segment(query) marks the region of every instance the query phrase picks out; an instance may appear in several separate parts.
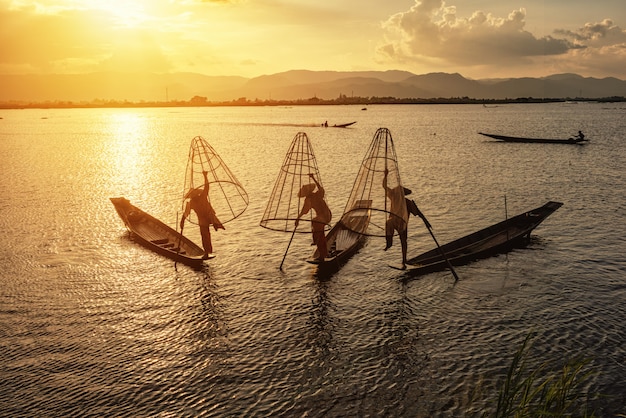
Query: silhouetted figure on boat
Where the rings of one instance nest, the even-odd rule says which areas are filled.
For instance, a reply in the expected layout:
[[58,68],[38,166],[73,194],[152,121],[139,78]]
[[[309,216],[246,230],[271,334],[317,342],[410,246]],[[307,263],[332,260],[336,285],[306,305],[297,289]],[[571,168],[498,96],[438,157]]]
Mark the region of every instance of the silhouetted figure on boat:
[[208,198],[209,192],[209,183],[206,170],[203,172],[204,180],[204,186],[202,190],[194,189],[189,190],[185,196],[189,200],[186,204],[180,223],[181,234],[184,227],[185,220],[189,215],[192,209],[196,213],[202,239],[202,244],[205,252],[203,258],[208,259],[213,250],[211,239],[210,227],[212,224],[215,230],[221,229],[225,229],[217,217],[215,211],[210,203]]
[[399,185],[393,188],[388,187],[387,180],[389,170],[385,170],[382,184],[390,203],[389,211],[390,215],[386,222],[385,228],[386,242],[385,251],[391,247],[393,243],[393,239],[394,231],[397,231],[400,239],[402,251],[402,269],[406,268],[407,255],[408,219],[408,213],[414,213],[413,205],[417,211],[417,207],[413,201],[405,198],[405,196],[411,194],[412,191]]
[[312,219],[312,234],[314,244],[317,246],[321,262],[328,256],[327,244],[324,231],[325,226],[329,224],[332,218],[332,214],[324,199],[325,193],[324,189],[311,173],[309,177],[315,182],[303,185],[297,195],[301,198],[304,197],[304,202],[301,210],[295,222],[296,228],[299,224],[299,219],[313,208],[315,215]]
[[574,138],[579,141],[583,141],[585,137],[586,136],[582,133],[583,132],[579,130],[577,136]]

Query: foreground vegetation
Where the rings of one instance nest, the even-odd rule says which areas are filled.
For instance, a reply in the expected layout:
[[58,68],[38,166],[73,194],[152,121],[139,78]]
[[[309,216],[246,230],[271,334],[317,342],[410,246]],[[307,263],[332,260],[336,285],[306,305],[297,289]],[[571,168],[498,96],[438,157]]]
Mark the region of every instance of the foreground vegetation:
[[595,417],[594,412],[588,410],[589,395],[583,388],[593,374],[589,369],[589,359],[577,359],[569,361],[559,369],[550,370],[548,364],[543,364],[534,370],[529,370],[527,361],[531,345],[531,335],[529,334],[513,357],[512,361],[504,381],[499,384],[499,393],[494,412],[483,412],[480,416],[498,418],[515,417]]

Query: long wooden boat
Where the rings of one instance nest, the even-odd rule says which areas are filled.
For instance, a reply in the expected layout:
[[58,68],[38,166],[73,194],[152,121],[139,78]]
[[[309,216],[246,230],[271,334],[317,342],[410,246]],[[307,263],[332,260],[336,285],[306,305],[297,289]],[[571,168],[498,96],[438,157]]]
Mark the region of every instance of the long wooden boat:
[[118,214],[131,234],[132,239],[147,248],[171,259],[197,268],[201,267],[203,263],[204,250],[192,241],[161,221],[152,216],[133,205],[129,200],[123,197],[110,198]]
[[571,137],[567,139],[560,139],[538,138],[516,137],[494,134],[485,133],[479,132],[480,135],[486,136],[495,139],[507,142],[528,143],[547,143],[570,144],[576,144],[581,145],[585,144],[589,140],[576,137]]
[[463,265],[475,260],[485,258],[508,251],[517,247],[523,247],[528,244],[531,232],[549,216],[564,204],[550,200],[545,205],[518,215],[458,239],[434,249],[412,258],[407,261],[408,273],[412,275],[418,275],[443,270],[448,267],[442,252],[444,253],[452,265]]
[[368,228],[371,215],[371,200],[357,200],[352,209],[344,214],[340,220],[331,229],[326,236],[328,255],[324,260],[320,260],[319,250],[316,248],[314,252],[307,262],[318,265],[318,273],[331,273],[337,270],[344,264],[361,248],[366,238],[364,234]]
[[327,123],[322,124],[323,127],[343,128],[345,128],[353,125],[357,122],[355,121],[347,123],[339,124],[328,125]]

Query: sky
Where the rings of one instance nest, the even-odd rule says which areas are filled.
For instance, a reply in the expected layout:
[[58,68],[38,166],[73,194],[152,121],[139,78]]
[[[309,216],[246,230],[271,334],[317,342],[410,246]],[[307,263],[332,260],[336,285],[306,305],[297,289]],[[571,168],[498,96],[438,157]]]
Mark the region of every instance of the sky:
[[190,72],[208,75],[254,77],[296,69],[341,71],[386,70],[405,70],[417,74],[437,72],[458,73],[468,78],[538,77],[562,73],[575,73],[588,77],[615,77],[626,80],[626,8],[623,0],[371,0],[0,0],[0,74],[69,74],[113,71],[166,73]]

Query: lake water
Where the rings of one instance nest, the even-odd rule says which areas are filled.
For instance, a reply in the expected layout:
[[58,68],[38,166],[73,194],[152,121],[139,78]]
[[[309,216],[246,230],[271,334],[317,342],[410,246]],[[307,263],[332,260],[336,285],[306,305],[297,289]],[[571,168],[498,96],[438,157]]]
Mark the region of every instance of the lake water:
[[[625,152],[626,105],[559,103],[486,107],[475,105],[397,105],[361,106],[23,110],[0,110],[0,280],[0,415],[13,416],[369,416],[453,417],[493,411],[498,389],[515,352],[529,333],[535,333],[529,361],[532,369],[544,363],[556,368],[571,358],[590,358],[589,404],[599,417],[626,412],[626,206]],[[401,263],[399,244],[384,252],[384,238],[373,237],[342,269],[326,281],[316,279],[313,266],[305,262],[313,250],[310,235],[296,234],[280,272],[279,267],[291,235],[258,226],[288,148],[298,131],[306,132],[313,146],[335,223],[339,218],[366,150],[377,128],[387,127],[393,136],[401,174],[441,244],[555,199],[565,204],[536,229],[529,247],[457,268],[458,283],[447,270],[404,282],[402,272],[388,267]],[[208,140],[246,189],[251,201],[245,213],[212,235],[216,256],[201,272],[170,261],[132,242],[108,198],[121,196],[174,227],[179,215],[189,144],[197,134]],[[524,136],[565,137],[581,129],[591,141],[585,146],[499,143],[476,134],[480,131]],[[409,223],[409,258],[435,246],[419,217]],[[316,127],[326,120],[331,124],[358,121],[351,129]],[[185,230],[199,244],[197,230]]]

